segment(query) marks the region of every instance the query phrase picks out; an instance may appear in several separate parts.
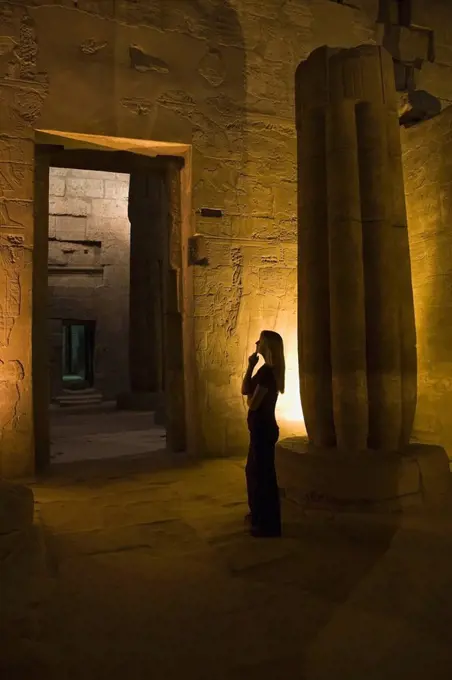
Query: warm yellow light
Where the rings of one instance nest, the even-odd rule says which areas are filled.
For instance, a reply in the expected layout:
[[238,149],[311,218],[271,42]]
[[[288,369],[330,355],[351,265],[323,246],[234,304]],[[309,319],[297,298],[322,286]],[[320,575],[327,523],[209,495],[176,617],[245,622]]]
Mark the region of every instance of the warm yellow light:
[[[285,393],[278,398],[277,410],[280,418],[289,422],[304,422],[302,408],[300,398],[299,384],[298,365],[294,371],[291,367],[291,370],[286,369],[286,380]],[[293,359],[289,356],[289,360]]]
[[284,335],[286,367],[285,388],[285,393],[279,396],[277,406],[277,418],[281,426],[285,429],[290,429],[296,434],[305,434],[304,420],[300,396],[298,358],[297,339],[296,332]]

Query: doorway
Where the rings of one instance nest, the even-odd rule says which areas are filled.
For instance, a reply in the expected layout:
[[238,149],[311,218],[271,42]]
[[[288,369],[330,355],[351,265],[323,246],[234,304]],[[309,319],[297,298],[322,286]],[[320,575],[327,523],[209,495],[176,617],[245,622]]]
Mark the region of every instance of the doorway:
[[[113,299],[128,297],[127,329],[117,325],[110,342],[110,352],[118,345],[125,347],[125,361],[116,362],[119,374],[124,363],[127,367],[127,379],[114,395],[110,389],[98,390],[114,373],[105,360],[109,348],[98,349],[103,330],[96,317],[95,304],[82,314],[51,314],[49,286],[44,300],[34,298],[33,344],[46,354],[48,370],[59,353],[60,401],[54,399],[49,415],[34,399],[37,466],[43,468],[52,460],[77,460],[77,441],[81,460],[92,456],[102,458],[117,456],[150,453],[165,446],[172,451],[185,451],[185,403],[165,390],[165,386],[179,384],[183,395],[185,390],[183,328],[180,290],[174,288],[174,279],[183,280],[170,261],[170,247],[174,245],[174,218],[180,222],[181,208],[172,204],[175,197],[168,186],[176,171],[179,176],[183,163],[175,157],[150,158],[131,153],[93,148],[73,149],[70,144],[41,144],[36,147],[37,188],[35,227],[42,241],[45,227],[47,251],[46,265],[53,284],[58,276],[66,278],[66,288],[80,302],[80,292],[89,285],[92,302],[101,289],[108,288]],[[76,214],[66,215],[61,211],[49,210],[50,171],[63,171],[98,173],[129,177],[127,211],[129,227],[128,280],[129,290],[125,291],[124,278],[117,291],[112,290],[111,270],[102,253],[102,239],[86,233],[70,240],[66,261],[55,269],[49,258],[49,237],[61,248],[61,242],[51,233],[53,217],[86,217],[82,204],[70,206]],[[55,395],[55,381],[48,371],[45,377],[35,358],[33,366],[34,385],[46,378],[49,396]],[[105,230],[113,230],[105,195],[98,196],[98,207],[106,211]],[[42,268],[43,248],[35,245],[35,254],[41,255],[35,265]],[[152,256],[159,241],[162,249],[153,263]],[[157,219],[161,228],[158,235],[150,229]],[[146,319],[138,331],[134,319]],[[84,198],[80,183],[77,197],[82,203]],[[92,262],[79,262],[89,254]],[[113,328],[116,314],[110,309]],[[66,436],[66,455],[61,449]],[[124,249],[124,243],[117,243],[116,247]],[[47,215],[42,211],[45,202],[47,206]],[[55,351],[55,336],[60,342]],[[44,349],[43,334],[48,342]],[[55,436],[49,437],[50,428]]]
[[63,320],[62,362],[62,379],[63,383],[69,389],[77,390],[82,387],[93,387],[94,378],[95,321],[83,321]]

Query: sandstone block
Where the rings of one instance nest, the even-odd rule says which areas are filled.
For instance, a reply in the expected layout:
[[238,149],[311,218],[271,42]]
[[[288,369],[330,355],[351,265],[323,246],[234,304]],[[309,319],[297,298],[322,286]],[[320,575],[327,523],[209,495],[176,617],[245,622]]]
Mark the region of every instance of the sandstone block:
[[276,462],[279,485],[287,499],[304,508],[376,512],[401,511],[408,508],[442,503],[450,492],[450,477],[448,457],[444,449],[438,446],[414,444],[408,446],[401,452],[378,451],[370,450],[358,453],[340,452],[334,448],[315,447],[302,437],[295,437],[282,440],[277,444]]
[[66,187],[67,195],[70,196],[84,198],[102,198],[104,195],[104,183],[102,179],[88,179],[72,177],[68,177],[66,181]]

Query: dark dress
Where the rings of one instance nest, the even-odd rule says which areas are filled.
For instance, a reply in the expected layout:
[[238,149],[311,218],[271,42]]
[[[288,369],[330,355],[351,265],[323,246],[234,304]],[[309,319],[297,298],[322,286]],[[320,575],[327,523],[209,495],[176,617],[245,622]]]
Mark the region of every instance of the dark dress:
[[257,385],[263,386],[268,390],[258,408],[254,411],[248,411],[248,426],[250,434],[250,444],[246,468],[246,473],[248,500],[253,531],[261,534],[274,536],[281,534],[280,500],[275,467],[275,446],[279,436],[279,430],[275,416],[275,410],[278,394],[275,377],[272,368],[265,364],[257,372],[251,381],[251,394],[254,394]]

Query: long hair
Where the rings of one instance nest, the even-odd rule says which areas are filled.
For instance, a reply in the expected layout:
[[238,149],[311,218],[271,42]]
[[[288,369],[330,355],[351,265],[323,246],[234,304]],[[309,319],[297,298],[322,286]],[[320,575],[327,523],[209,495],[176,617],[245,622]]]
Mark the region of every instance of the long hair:
[[264,339],[267,351],[267,356],[266,360],[268,364],[272,366],[276,381],[277,388],[280,393],[283,394],[285,389],[285,368],[284,345],[282,337],[276,332],[269,330],[265,330],[261,332]]

